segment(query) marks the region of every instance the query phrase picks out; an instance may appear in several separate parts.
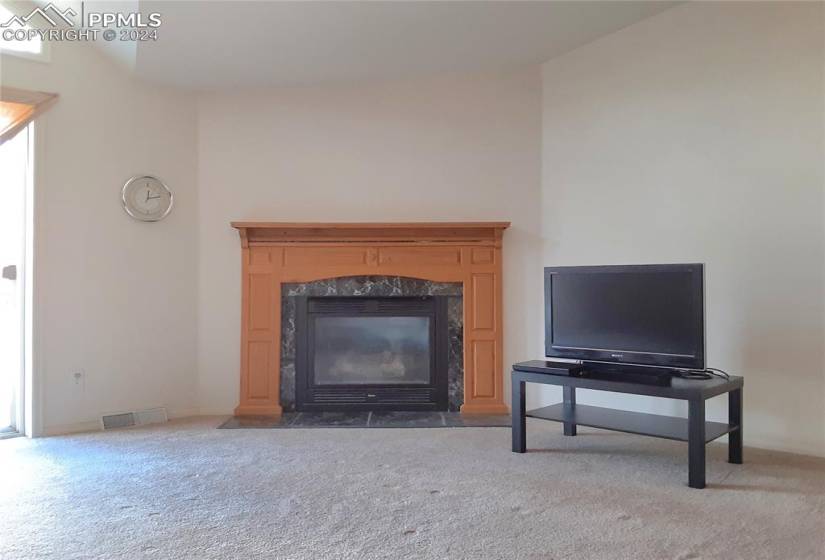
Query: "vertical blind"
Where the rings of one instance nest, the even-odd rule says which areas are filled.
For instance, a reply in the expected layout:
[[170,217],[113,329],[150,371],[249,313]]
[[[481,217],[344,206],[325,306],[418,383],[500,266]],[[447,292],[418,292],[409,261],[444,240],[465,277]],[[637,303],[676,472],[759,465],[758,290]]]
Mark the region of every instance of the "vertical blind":
[[0,145],[13,137],[33,120],[51,106],[57,99],[57,94],[25,90],[11,87],[0,87]]

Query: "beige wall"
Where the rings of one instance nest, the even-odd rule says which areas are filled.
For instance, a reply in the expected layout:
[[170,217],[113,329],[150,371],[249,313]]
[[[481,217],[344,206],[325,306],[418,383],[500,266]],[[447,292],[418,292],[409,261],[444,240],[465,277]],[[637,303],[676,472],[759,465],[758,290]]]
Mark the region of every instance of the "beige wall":
[[[60,92],[62,99],[38,126],[37,365],[42,378],[45,429],[55,431],[93,425],[100,413],[165,404],[174,413],[229,413],[238,400],[240,306],[239,242],[230,220],[512,220],[505,242],[505,365],[542,353],[541,265],[706,261],[709,363],[746,376],[746,444],[825,455],[825,376],[823,372],[825,264],[823,177],[822,5],[690,3],[668,11],[549,62],[539,70],[332,88],[309,88],[195,97],[135,81],[88,45],[53,45],[51,65],[2,56],[2,84]],[[176,192],[176,208],[168,219],[155,225],[133,222],[119,208],[118,189],[130,175],[147,172],[161,175]],[[582,394],[581,401],[668,413],[685,411],[675,403]],[[551,391],[532,390],[531,404],[556,399]],[[86,388],[74,387],[71,372],[86,370]],[[713,400],[710,414],[722,418],[727,407]]]
[[229,227],[230,220],[343,221],[511,220],[514,226],[505,233],[505,364],[541,351],[535,327],[541,321],[535,298],[540,292],[539,229],[540,145],[540,76],[537,68],[507,74],[431,80],[345,88],[285,89],[266,93],[203,96],[199,104],[199,379],[200,401],[206,412],[229,412],[238,402],[240,304],[240,248],[237,232]]
[[[667,11],[544,64],[543,71],[543,232],[545,265],[675,262],[706,262],[708,364],[745,376],[745,444],[825,455],[825,390],[823,306],[825,242],[823,217],[823,5],[816,3],[690,3]],[[680,406],[629,398],[583,395],[581,401],[668,412]],[[727,404],[716,398],[708,409],[715,417],[724,417]]]
[[[59,101],[37,124],[36,168],[35,341],[35,368],[42,392],[42,432],[54,433],[98,426],[100,414],[164,405],[175,415],[192,413],[196,406],[196,261],[195,106],[189,96],[138,82],[87,44],[53,43],[50,63],[35,62],[6,55],[0,57],[1,84],[60,93]],[[162,177],[175,192],[176,206],[167,220],[153,224],[139,223],[128,217],[120,207],[120,188],[130,176],[147,173]],[[85,370],[86,382],[76,386],[71,373]]]

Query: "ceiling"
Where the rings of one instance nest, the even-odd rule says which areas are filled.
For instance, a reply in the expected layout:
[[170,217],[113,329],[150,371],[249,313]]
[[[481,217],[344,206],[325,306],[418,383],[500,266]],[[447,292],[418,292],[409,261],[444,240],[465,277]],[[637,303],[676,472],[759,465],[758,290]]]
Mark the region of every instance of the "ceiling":
[[616,1],[529,2],[511,1],[487,2],[455,1],[419,2],[263,2],[231,1],[205,2],[185,1],[139,2],[141,12],[161,12],[163,20],[157,41],[138,43],[132,66],[137,75],[154,82],[198,90],[344,83],[458,72],[494,71],[523,65],[537,64],[673,6],[676,2]]

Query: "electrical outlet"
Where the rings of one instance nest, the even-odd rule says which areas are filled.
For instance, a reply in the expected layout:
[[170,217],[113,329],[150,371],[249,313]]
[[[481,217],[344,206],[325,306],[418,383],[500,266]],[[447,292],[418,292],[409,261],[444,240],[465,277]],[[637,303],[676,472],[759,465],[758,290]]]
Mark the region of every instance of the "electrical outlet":
[[75,389],[82,391],[86,390],[85,389],[86,377],[85,370],[77,370],[72,373],[72,378]]

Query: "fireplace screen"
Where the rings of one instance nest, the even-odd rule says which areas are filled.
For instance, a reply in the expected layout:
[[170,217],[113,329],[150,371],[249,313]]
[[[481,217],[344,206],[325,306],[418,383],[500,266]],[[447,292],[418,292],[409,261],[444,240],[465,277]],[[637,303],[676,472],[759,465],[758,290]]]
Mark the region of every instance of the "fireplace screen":
[[446,298],[439,296],[407,297],[296,297],[296,410],[447,410],[447,350],[448,346]]
[[314,320],[314,376],[316,385],[348,384],[428,384],[430,379],[430,317],[345,317],[325,316]]

